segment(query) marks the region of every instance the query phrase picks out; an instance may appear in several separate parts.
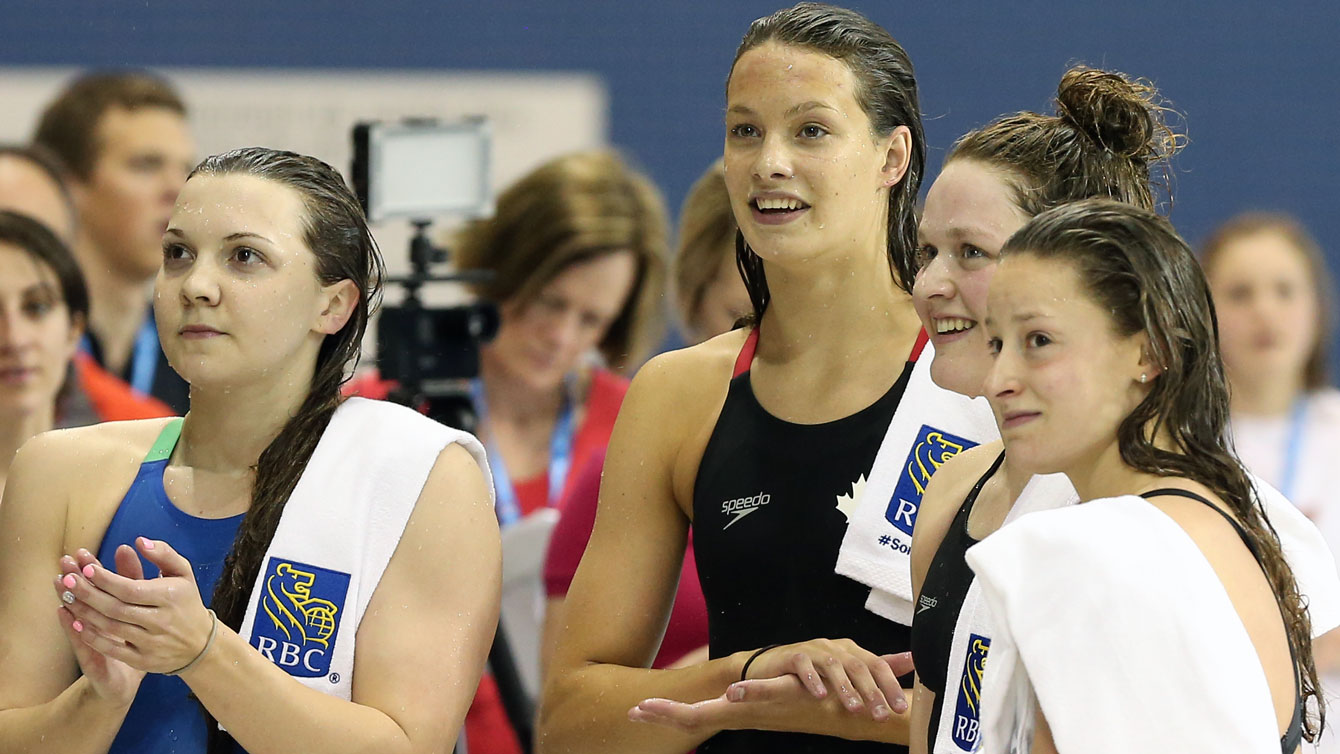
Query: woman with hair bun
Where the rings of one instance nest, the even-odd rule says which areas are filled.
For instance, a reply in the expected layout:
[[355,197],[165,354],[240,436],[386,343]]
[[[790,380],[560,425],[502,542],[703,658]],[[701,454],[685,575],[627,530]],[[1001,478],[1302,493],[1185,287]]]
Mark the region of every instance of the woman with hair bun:
[[[936,347],[930,373],[940,386],[967,395],[981,395],[990,359],[982,325],[1002,246],[1029,218],[1053,207],[1088,198],[1108,198],[1150,211],[1156,207],[1158,178],[1183,139],[1165,122],[1165,110],[1152,86],[1117,73],[1078,66],[1066,72],[1058,87],[1055,116],[1024,112],[1008,115],[962,137],[951,150],[943,170],[928,194],[920,228],[923,264],[914,289],[914,300]],[[1074,488],[1062,475],[1035,476],[1015,467],[999,440],[959,453],[936,472],[922,497],[912,547],[913,643],[917,672],[912,714],[913,750],[949,754],[968,752],[979,744],[982,681],[992,648],[994,621],[964,557],[966,550],[1008,521],[1030,512],[1074,503]],[[1295,553],[1298,570],[1314,600],[1320,624],[1340,622],[1335,606],[1340,588],[1329,556],[1316,531],[1276,493],[1263,490],[1272,521]]]
[[1209,287],[1191,251],[1166,220],[1149,211],[1117,202],[1090,199],[1044,211],[1008,240],[989,298],[986,328],[994,361],[984,384],[1012,466],[1025,474],[1064,474],[1074,485],[1081,504],[1024,515],[966,553],[997,622],[985,688],[981,737],[985,753],[1046,752],[1097,754],[1163,751],[1298,752],[1303,737],[1314,741],[1324,722],[1311,646],[1312,629],[1306,600],[1251,479],[1228,445],[1229,399]]
[[40,435],[18,451],[0,507],[0,677],[0,751],[274,753],[287,752],[446,751],[457,738],[496,626],[501,575],[499,539],[483,450],[474,437],[448,429],[404,407],[340,395],[380,288],[381,259],[358,203],[337,171],[313,158],[257,147],[209,157],[188,177],[166,229],[154,300],[160,339],[171,364],[191,386],[190,411],[182,418],[117,422]]

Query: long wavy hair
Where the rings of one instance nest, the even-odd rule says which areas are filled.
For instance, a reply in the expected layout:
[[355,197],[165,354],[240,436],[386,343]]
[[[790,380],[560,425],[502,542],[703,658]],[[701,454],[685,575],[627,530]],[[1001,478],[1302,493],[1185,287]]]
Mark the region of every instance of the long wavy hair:
[[[740,43],[731,71],[746,52],[770,41],[812,50],[843,62],[856,78],[856,99],[871,122],[873,134],[883,139],[901,125],[911,131],[911,154],[907,169],[901,180],[889,190],[887,251],[891,273],[900,288],[911,294],[916,268],[917,229],[916,200],[924,172],[926,147],[915,77],[909,54],[886,30],[855,11],[819,3],[803,2],[754,21]],[[740,232],[736,236],[737,264],[753,305],[755,322],[760,321],[770,299],[762,258],[752,251]]]
[[1221,498],[1246,531],[1260,555],[1261,564],[1278,601],[1299,671],[1303,698],[1316,713],[1305,716],[1305,735],[1312,742],[1324,724],[1324,710],[1320,702],[1318,677],[1312,653],[1310,619],[1293,574],[1254,487],[1228,444],[1229,390],[1219,349],[1217,319],[1208,284],[1192,251],[1167,220],[1150,211],[1110,200],[1085,200],[1051,209],[1032,219],[1005,244],[1003,255],[1027,255],[1070,264],[1079,273],[1088,295],[1111,316],[1114,330],[1125,337],[1144,332],[1152,360],[1160,370],[1143,400],[1117,427],[1120,456],[1127,466],[1156,476],[1188,478],[1205,486]]
[[[346,324],[336,333],[326,336],[319,349],[309,391],[301,406],[259,456],[249,509],[241,523],[210,603],[221,621],[239,631],[265,554],[273,538],[288,499],[299,480],[336,408],[341,404],[341,388],[356,363],[368,320],[379,298],[383,268],[382,259],[357,198],[351,193],[338,171],[320,160],[285,151],[254,147],[211,156],[198,165],[190,175],[250,175],[277,182],[296,191],[302,197],[304,241],[316,258],[316,274],[323,286],[350,279],[360,291],[359,301]],[[209,713],[209,754],[227,754],[234,750],[232,737],[218,729]]]

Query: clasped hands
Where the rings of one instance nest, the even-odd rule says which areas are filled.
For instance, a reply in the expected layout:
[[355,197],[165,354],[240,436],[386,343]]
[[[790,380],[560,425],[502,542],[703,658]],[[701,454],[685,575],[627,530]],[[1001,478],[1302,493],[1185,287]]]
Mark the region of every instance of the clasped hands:
[[[214,619],[204,607],[190,562],[164,541],[137,537],[134,548],[122,544],[115,552],[116,572],[105,568],[87,549],[60,558],[61,574],[53,580],[60,601],[59,616],[84,675],[101,695],[129,703],[146,673],[174,673],[200,656],[209,641]],[[137,552],[160,570],[160,577],[146,580]]]
[[628,712],[630,720],[659,724],[692,732],[758,727],[757,721],[750,721],[748,706],[762,705],[823,704],[833,692],[836,700],[851,714],[869,714],[874,721],[882,722],[908,710],[908,700],[896,677],[913,671],[911,652],[879,656],[847,640],[818,639],[766,649],[748,665],[748,679],[732,683],[720,697],[692,703],[656,698],[644,700]]

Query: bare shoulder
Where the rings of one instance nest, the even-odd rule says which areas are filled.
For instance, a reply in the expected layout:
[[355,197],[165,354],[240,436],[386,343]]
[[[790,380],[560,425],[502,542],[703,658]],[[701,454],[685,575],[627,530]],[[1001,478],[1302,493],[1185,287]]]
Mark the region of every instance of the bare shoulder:
[[918,517],[924,514],[928,508],[947,508],[952,511],[956,511],[976,483],[990,468],[1002,450],[1003,444],[999,439],[961,452],[951,458],[935,472],[928,483]]
[[639,369],[633,380],[632,390],[643,392],[655,391],[658,396],[681,400],[723,391],[733,372],[733,368],[750,332],[747,328],[728,332],[696,345],[659,354]]
[[133,480],[146,453],[169,419],[149,419],[136,421],[112,422],[84,427],[51,431],[34,437],[21,447],[14,460],[5,505],[25,506],[29,504],[62,508],[66,513],[66,545],[71,551],[77,547],[96,548],[116,507]]

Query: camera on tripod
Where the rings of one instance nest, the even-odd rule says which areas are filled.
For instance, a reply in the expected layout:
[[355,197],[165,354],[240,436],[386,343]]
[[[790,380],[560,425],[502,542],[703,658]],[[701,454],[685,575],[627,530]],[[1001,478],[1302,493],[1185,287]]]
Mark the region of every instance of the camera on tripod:
[[400,286],[406,292],[400,305],[382,308],[377,328],[378,359],[381,378],[399,383],[391,399],[415,407],[427,405],[429,415],[443,423],[469,431],[475,428],[468,381],[479,374],[479,345],[494,337],[500,320],[495,304],[481,300],[467,305],[441,308],[426,307],[419,292],[428,283],[474,283],[487,281],[487,273],[433,274],[431,266],[447,262],[448,250],[435,246],[426,233],[432,217],[450,215],[470,219],[484,217],[493,212],[489,186],[490,131],[484,118],[468,118],[460,121],[444,122],[428,119],[359,123],[353,129],[354,155],[351,180],[370,222],[408,218],[416,230],[410,244],[411,272],[406,276],[388,278],[386,282]]

